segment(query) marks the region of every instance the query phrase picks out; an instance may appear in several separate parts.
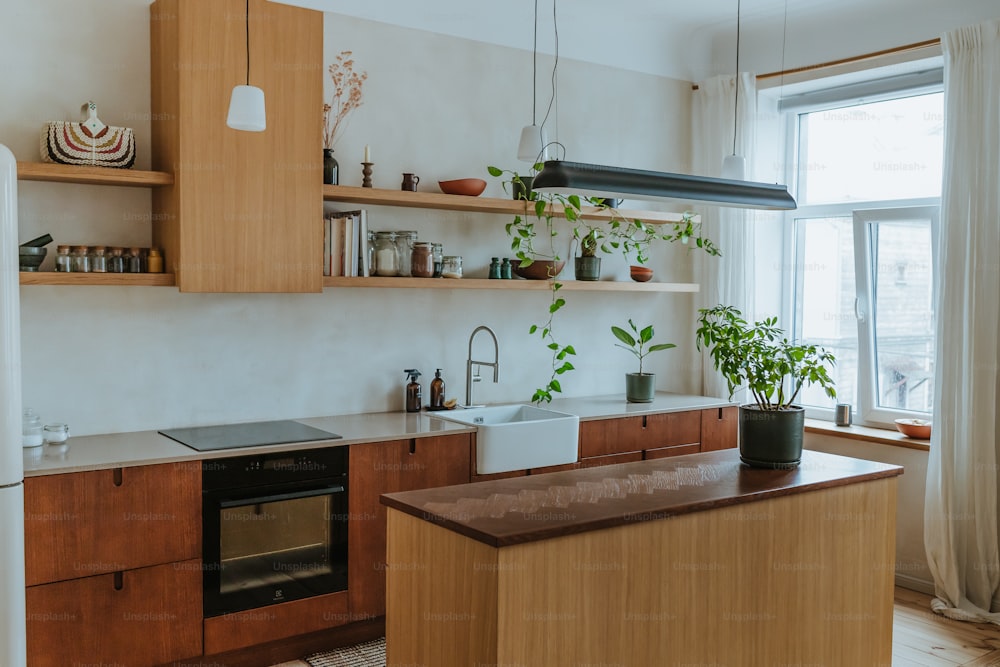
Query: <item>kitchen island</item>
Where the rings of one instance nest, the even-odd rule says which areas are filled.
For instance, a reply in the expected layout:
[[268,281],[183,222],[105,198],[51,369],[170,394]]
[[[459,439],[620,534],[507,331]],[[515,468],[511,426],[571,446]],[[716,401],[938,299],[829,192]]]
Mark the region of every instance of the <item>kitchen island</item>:
[[381,499],[388,508],[387,608],[386,615],[387,665],[422,664],[449,667],[500,665],[551,667],[590,664],[648,667],[654,665],[887,665],[891,663],[896,486],[901,467],[806,451],[797,470],[771,471],[744,467],[733,449],[611,466],[385,495]]

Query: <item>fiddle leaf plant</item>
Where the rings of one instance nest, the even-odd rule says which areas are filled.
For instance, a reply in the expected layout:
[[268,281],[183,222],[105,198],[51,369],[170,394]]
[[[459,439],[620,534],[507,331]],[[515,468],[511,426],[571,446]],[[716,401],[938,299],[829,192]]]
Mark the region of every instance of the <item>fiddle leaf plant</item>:
[[612,326],[611,331],[621,344],[616,343],[616,346],[626,350],[636,356],[639,362],[638,374],[643,375],[642,364],[644,357],[653,352],[676,348],[674,343],[662,343],[645,346],[651,342],[654,335],[654,330],[652,325],[639,329],[630,318],[627,322],[632,334],[619,326]]
[[792,343],[777,326],[777,317],[771,317],[749,324],[738,309],[730,306],[719,305],[709,309],[700,309],[699,324],[696,335],[698,349],[707,348],[716,368],[726,379],[731,399],[737,388],[746,385],[760,410],[777,411],[791,408],[802,387],[815,384],[821,387],[829,398],[836,398],[834,382],[826,367],[836,364],[834,355],[820,346]]

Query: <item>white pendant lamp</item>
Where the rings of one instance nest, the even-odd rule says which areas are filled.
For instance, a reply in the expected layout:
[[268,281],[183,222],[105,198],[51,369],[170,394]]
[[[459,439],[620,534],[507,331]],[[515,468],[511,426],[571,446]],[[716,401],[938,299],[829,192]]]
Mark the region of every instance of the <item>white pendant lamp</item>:
[[532,124],[523,127],[521,132],[517,155],[519,160],[534,164],[546,160],[548,142],[544,127],[536,125],[537,55],[538,9],[538,0],[534,2],[534,26],[532,92]]
[[246,1],[246,37],[247,59],[247,85],[238,85],[234,87],[232,92],[227,120],[227,125],[235,130],[258,132],[264,131],[266,127],[265,99],[263,90],[258,87],[249,85],[250,63],[249,24],[249,0]]

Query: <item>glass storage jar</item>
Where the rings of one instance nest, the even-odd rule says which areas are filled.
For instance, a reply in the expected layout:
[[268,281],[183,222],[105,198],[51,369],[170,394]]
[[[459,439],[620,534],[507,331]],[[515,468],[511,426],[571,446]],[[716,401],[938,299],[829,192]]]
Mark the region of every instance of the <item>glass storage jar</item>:
[[84,245],[85,246],[75,246],[73,249],[73,253],[71,259],[71,272],[90,272],[90,260],[88,252],[89,251],[88,247]]
[[125,272],[125,265],[124,248],[120,247],[112,247],[110,256],[107,260],[107,268],[108,272],[121,273]]
[[59,445],[65,443],[69,437],[69,430],[67,425],[62,423],[46,424],[43,428],[43,439],[46,444],[55,445]]
[[95,246],[91,249],[90,258],[90,267],[92,272],[107,272],[107,267],[106,246]]
[[32,409],[29,408],[23,412],[22,441],[22,446],[26,448],[39,446],[43,444],[43,428],[40,416]]
[[442,278],[462,278],[463,273],[462,266],[462,256],[443,256]]
[[399,255],[396,242],[396,236],[395,232],[376,232],[374,244],[374,275],[379,276],[395,276],[399,275]]
[[398,250],[399,262],[399,268],[398,275],[403,276],[411,276],[411,255],[413,245],[417,238],[417,231],[396,231],[396,242]]
[[71,272],[71,265],[70,246],[66,245],[58,245],[55,266],[55,270],[58,272]]
[[437,278],[442,277],[443,263],[443,245],[440,243],[431,242],[434,267],[433,277]]
[[412,277],[429,278],[434,276],[434,264],[431,243],[418,241],[413,244],[413,248],[411,254],[411,273]]

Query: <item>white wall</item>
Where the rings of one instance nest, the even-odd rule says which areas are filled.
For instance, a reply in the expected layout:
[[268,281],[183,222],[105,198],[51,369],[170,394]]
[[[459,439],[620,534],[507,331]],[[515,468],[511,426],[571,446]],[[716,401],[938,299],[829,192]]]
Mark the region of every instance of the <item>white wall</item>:
[[[463,398],[468,335],[479,324],[491,325],[500,340],[501,381],[475,387],[477,401],[525,401],[548,377],[548,358],[540,340],[526,332],[547,313],[547,293],[341,289],[314,295],[190,295],[171,288],[45,287],[21,288],[25,405],[34,407],[46,421],[66,421],[77,435],[249,420],[402,409],[403,368],[420,367],[428,382],[437,366],[443,368],[449,395]],[[398,188],[402,171],[414,171],[422,177],[421,189],[435,191],[437,178],[486,177],[486,164],[524,170],[513,158],[520,127],[530,120],[530,53],[327,14],[325,62],[342,49],[353,49],[358,66],[369,73],[364,106],[355,113],[337,150],[343,184],[358,185],[364,144],[372,145],[376,187]],[[38,160],[37,136],[43,121],[76,118],[79,104],[94,98],[106,123],[131,125],[138,132],[139,167],[149,167],[148,0],[49,0],[5,9],[4,24],[18,27],[0,41],[6,108],[0,119],[0,139],[22,160]],[[670,170],[687,170],[690,85],[683,82],[563,60],[559,70],[559,138],[567,147],[569,159]],[[656,324],[660,338],[681,345],[653,361],[661,389],[692,392],[688,360],[694,354],[690,295],[571,294],[557,324],[560,338],[578,349],[577,370],[563,379],[565,396],[624,392],[622,374],[634,368],[633,358],[615,347],[608,327],[629,318]],[[149,244],[151,226],[148,190],[23,182],[20,186],[20,239],[51,231],[57,243]],[[373,229],[415,229],[422,239],[443,241],[447,253],[464,255],[467,275],[483,277],[490,257],[510,254],[501,216],[372,207],[369,216]],[[662,280],[691,280],[689,260],[679,249],[659,253],[652,264]],[[605,274],[628,280],[621,260],[606,263]],[[117,38],[94,39],[111,21]],[[492,181],[486,194],[500,196],[500,184]]]

